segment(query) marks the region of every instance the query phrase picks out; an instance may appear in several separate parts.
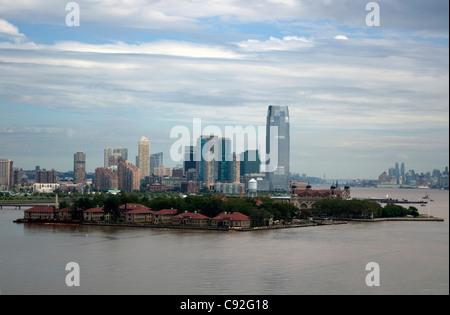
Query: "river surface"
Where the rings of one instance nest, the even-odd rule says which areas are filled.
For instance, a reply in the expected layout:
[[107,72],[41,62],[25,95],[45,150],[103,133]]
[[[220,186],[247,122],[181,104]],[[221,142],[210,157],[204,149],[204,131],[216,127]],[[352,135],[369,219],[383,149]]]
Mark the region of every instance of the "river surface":
[[[57,294],[114,295],[136,294],[143,295],[320,295],[394,295],[398,294],[417,295],[449,295],[449,192],[437,190],[415,190],[352,188],[352,197],[391,197],[395,199],[421,200],[427,191],[433,201],[429,203],[431,215],[444,218],[446,222],[378,222],[251,232],[192,231],[87,226],[52,226],[15,224],[12,220],[23,217],[23,210],[5,209],[0,211],[0,295],[53,295]],[[380,268],[380,286],[372,287],[366,286],[366,264],[376,262]],[[79,267],[79,286],[66,286],[66,277],[73,269],[65,270],[68,262],[76,262]],[[427,213],[428,208],[418,206],[420,213]]]

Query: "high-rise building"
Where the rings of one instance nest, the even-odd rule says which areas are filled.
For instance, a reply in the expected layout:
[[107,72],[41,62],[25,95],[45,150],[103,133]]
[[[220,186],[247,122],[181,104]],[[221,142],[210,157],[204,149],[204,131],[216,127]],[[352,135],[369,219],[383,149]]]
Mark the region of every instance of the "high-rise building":
[[251,174],[260,173],[260,165],[261,163],[258,150],[247,150],[241,155],[243,155],[240,163],[241,165],[240,173],[242,177],[246,174]]
[[13,172],[14,170],[13,165],[13,161],[8,159],[0,159],[0,186],[12,186],[13,184]]
[[234,165],[233,164],[233,160],[232,143],[230,139],[226,138],[220,138],[218,148],[219,150],[218,154],[217,169],[218,174],[217,179],[220,182],[227,182],[234,181],[235,181],[230,179],[233,178],[234,180],[234,174],[232,170]]
[[150,175],[155,175],[154,169],[157,167],[159,167],[163,166],[163,152],[159,152],[161,153],[151,154],[150,157]]
[[[208,136],[201,136],[198,140],[196,148],[197,148],[196,156],[198,180],[201,181],[206,181],[205,177],[206,173],[205,172],[207,165],[208,160],[211,161],[214,159],[214,164],[217,162],[218,158],[219,151],[218,146],[218,137],[213,135]],[[210,173],[208,175],[210,181],[213,182],[216,177],[217,179],[217,169],[216,165],[212,165],[208,165]]]
[[118,189],[127,192],[139,191],[140,187],[140,169],[133,164],[127,161],[123,161],[119,163],[117,172],[118,178]]
[[114,190],[118,189],[118,175],[108,168],[97,168],[95,172],[95,182],[94,180],[95,188],[96,190],[103,191],[110,190]]
[[85,181],[86,175],[86,156],[81,150],[74,154],[74,179],[77,184],[86,182]]
[[146,137],[142,137],[138,143],[138,158],[139,164],[138,166],[140,170],[140,179],[145,179],[145,177],[149,177],[150,175],[150,142]]
[[184,166],[183,164],[184,170],[184,174],[186,175],[190,169],[196,169],[197,165],[196,164],[196,157],[195,146],[186,146],[184,149],[184,161],[183,159]]
[[107,168],[112,166],[116,166],[118,165],[120,161],[124,161],[128,160],[128,150],[127,148],[117,147],[114,149],[110,148],[112,147],[106,147],[104,151],[104,167]]
[[[272,170],[269,166],[267,171],[271,189],[272,192],[289,192],[290,160],[290,127],[288,106],[269,106],[267,115],[266,136],[266,151],[270,159],[269,165],[274,166]],[[274,147],[270,145],[274,143]],[[274,158],[278,161],[273,161]]]
[[40,169],[35,171],[35,183],[57,183],[57,171],[53,169],[50,171],[45,170],[47,169],[40,170]]

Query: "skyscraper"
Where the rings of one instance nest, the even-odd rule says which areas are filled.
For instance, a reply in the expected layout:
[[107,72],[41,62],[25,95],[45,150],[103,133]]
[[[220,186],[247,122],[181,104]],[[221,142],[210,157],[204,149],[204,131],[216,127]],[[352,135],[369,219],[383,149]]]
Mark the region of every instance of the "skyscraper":
[[140,179],[143,179],[150,176],[150,142],[146,137],[142,137],[140,141],[138,143],[138,158],[139,164],[138,166],[140,170]]
[[163,159],[163,152],[159,152],[161,153],[151,154],[150,157],[150,175],[155,175],[154,170],[157,166],[158,167],[164,166]]
[[[205,168],[206,170],[208,160],[211,161],[214,159],[214,164],[217,162],[219,153],[218,146],[218,137],[213,135],[208,136],[201,136],[197,141],[197,145],[196,147],[197,151],[195,154],[197,162],[197,166],[198,178],[201,181],[206,181],[205,174]],[[217,179],[217,167],[214,165],[211,166],[213,170],[211,174],[207,174]]]
[[289,192],[290,160],[290,127],[288,106],[269,106],[267,115],[266,136],[266,151],[273,165],[273,159],[277,159],[274,169],[269,170],[267,175],[270,182],[270,189],[274,192]]
[[74,154],[74,179],[77,184],[86,182],[85,181],[86,175],[86,155],[82,152],[84,151],[78,151],[78,152]]
[[8,159],[0,159],[0,186],[11,186],[13,183],[13,161]]

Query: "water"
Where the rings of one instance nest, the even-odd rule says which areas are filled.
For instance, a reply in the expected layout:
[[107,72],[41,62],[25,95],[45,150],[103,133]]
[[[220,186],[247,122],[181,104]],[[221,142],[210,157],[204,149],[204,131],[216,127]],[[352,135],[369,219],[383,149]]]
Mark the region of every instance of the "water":
[[[445,222],[392,222],[364,223],[244,233],[228,232],[162,230],[107,227],[72,226],[49,226],[14,224],[13,220],[23,216],[23,210],[0,210],[0,292],[7,295],[20,294],[164,294],[218,295],[239,294],[265,295],[358,294],[410,294],[414,295],[437,294],[449,294],[449,191],[432,191],[428,193],[433,200],[430,211],[432,215],[445,218]],[[398,190],[353,188],[351,195],[355,197],[385,197],[388,193],[391,198],[419,200],[426,194],[424,190]],[[368,272],[364,269],[369,262],[377,262],[380,266],[380,287],[368,287],[364,281]],[[80,287],[67,287],[65,280],[68,273],[65,269],[68,262],[77,262],[80,267]]]

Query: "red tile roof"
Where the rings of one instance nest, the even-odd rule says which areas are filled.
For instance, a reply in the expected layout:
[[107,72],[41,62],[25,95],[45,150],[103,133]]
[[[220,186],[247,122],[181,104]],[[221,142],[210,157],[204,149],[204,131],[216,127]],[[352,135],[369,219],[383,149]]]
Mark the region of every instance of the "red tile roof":
[[231,212],[227,213],[223,212],[217,216],[212,219],[215,220],[232,220],[239,221],[250,220],[250,217],[247,216],[239,212]]
[[196,219],[208,219],[210,218],[197,212],[191,213],[193,212],[188,212],[186,213],[181,213],[173,217],[175,219],[181,219],[185,218]]
[[177,209],[165,209],[158,211],[154,211],[154,214],[165,215],[175,215],[179,212],[178,211]]
[[88,209],[82,212],[87,213],[95,213],[102,212],[102,213],[104,212],[104,208],[102,207],[98,207],[94,208]]
[[24,211],[25,212],[55,212],[55,207],[53,206],[36,206],[34,207],[33,207]]
[[[121,205],[119,208],[122,210],[134,210],[143,209],[149,209],[147,210],[151,209],[141,204],[133,203],[126,203],[128,204]],[[126,209],[125,208],[126,205]]]

